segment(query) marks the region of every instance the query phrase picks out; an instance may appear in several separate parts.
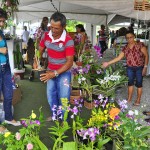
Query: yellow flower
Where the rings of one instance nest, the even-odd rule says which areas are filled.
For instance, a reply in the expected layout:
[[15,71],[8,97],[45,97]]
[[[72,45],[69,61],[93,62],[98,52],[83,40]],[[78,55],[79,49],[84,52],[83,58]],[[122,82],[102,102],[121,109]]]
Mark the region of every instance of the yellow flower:
[[113,123],[111,122],[107,124],[110,126],[113,126]]
[[6,132],[4,135],[5,138],[9,136],[11,133],[12,132]]
[[104,110],[104,114],[107,114],[108,112],[108,110]]
[[64,110],[66,107],[68,107],[68,99],[66,98],[61,98],[62,106]]
[[36,118],[36,114],[32,111],[31,117],[33,118],[31,119],[35,119]]

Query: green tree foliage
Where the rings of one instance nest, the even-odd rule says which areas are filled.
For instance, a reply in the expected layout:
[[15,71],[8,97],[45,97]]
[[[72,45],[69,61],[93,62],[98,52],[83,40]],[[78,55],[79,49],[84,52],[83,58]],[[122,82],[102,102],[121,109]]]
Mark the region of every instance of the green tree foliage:
[[73,20],[67,20],[67,24],[66,29],[68,32],[75,32],[76,30],[75,26],[78,24],[84,24],[84,23],[79,21]]

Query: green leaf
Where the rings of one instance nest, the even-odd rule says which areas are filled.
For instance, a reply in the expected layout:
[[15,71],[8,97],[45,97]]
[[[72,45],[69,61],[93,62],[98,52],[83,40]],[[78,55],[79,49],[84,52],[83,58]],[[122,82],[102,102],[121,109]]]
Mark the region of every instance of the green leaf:
[[64,142],[63,145],[63,150],[79,150],[77,148],[77,144],[74,142]]
[[108,142],[112,139],[108,138],[103,140],[101,139],[99,139],[98,142],[98,148],[102,148],[104,144],[108,143]]
[[48,150],[48,148],[40,141],[38,137],[32,137],[35,139],[39,146],[41,150]]

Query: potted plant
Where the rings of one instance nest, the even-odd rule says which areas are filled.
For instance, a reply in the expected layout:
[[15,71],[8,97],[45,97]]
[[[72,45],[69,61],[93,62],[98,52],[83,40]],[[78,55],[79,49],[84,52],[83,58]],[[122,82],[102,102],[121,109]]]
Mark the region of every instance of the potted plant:
[[75,57],[77,60],[76,59],[76,63],[78,66],[82,66],[82,53],[84,44],[81,43],[81,44],[76,45],[75,47],[76,53]]
[[3,9],[8,10],[6,9],[11,9],[13,11],[18,10],[19,0],[2,0],[1,6],[2,4]]
[[23,67],[23,66],[22,62],[23,64],[22,54],[20,50],[20,46],[18,42],[16,45],[16,50],[14,52],[14,60],[16,68],[14,69],[14,73],[15,75],[19,75],[22,80],[24,78],[24,74],[25,70]]

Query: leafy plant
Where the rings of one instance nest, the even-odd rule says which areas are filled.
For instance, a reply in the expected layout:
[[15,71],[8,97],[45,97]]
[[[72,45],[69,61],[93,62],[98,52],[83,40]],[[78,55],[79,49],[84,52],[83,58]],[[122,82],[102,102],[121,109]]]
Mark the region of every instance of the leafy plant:
[[139,120],[141,117],[138,112],[137,110],[131,111],[133,110],[130,110],[126,112],[121,112],[119,115],[120,119],[116,122],[121,122],[121,124],[118,129],[119,132],[122,133],[122,137],[124,142],[122,146],[124,150],[140,150],[140,149],[144,150],[148,150],[150,145],[149,144],[148,139],[150,136],[150,126],[142,126],[139,122]]
[[61,98],[62,104],[62,108],[61,106],[57,108],[58,107],[54,105],[53,108],[53,115],[52,119],[54,120],[55,124],[55,125],[49,128],[51,136],[54,141],[53,150],[58,150],[62,148],[64,141],[64,139],[68,137],[68,136],[65,135],[65,132],[70,129],[70,127],[67,121],[68,115],[68,111],[64,111],[67,110],[68,105],[68,101],[67,98]]
[[120,70],[116,70],[114,73],[111,67],[110,66],[107,70],[106,68],[105,74],[103,78],[96,79],[97,83],[98,83],[98,85],[97,89],[94,89],[98,92],[105,95],[105,96],[109,96],[114,95],[116,87],[120,86],[128,82],[128,78],[124,75],[121,75],[119,71]]
[[20,46],[18,42],[16,45],[16,50],[14,52],[14,61],[17,68],[19,70],[23,68],[22,65],[22,60],[23,62],[22,55],[20,50]]
[[77,59],[77,61],[81,61],[82,59],[82,53],[84,45],[84,43],[80,43],[76,45],[75,44],[75,49],[76,55],[75,56]]

